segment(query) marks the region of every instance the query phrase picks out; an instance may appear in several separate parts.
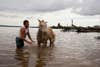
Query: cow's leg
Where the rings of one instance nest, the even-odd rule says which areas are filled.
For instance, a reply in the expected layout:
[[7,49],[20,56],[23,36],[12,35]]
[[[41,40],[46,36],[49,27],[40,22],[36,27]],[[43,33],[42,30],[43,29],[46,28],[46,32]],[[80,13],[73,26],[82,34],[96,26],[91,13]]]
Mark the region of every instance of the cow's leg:
[[41,42],[39,40],[38,42],[38,47],[42,46],[41,45]]
[[47,40],[43,42],[43,47],[47,47]]
[[50,47],[54,46],[54,39],[49,39],[50,41]]

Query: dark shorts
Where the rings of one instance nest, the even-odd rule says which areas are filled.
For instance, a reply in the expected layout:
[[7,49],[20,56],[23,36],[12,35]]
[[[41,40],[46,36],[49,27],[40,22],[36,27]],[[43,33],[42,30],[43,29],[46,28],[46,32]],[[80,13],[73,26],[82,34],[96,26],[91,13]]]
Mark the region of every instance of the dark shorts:
[[23,48],[24,47],[24,43],[23,39],[22,39],[18,37],[16,37],[16,47],[19,48]]

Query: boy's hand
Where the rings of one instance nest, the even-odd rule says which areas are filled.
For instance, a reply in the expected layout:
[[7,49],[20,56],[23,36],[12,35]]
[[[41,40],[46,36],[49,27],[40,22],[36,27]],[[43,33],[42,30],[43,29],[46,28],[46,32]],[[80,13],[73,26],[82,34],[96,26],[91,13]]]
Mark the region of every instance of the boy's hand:
[[33,46],[35,42],[36,41],[29,41],[27,42],[31,45],[29,46]]
[[34,43],[35,43],[35,41],[31,41]]
[[28,41],[29,44],[32,44],[32,42]]

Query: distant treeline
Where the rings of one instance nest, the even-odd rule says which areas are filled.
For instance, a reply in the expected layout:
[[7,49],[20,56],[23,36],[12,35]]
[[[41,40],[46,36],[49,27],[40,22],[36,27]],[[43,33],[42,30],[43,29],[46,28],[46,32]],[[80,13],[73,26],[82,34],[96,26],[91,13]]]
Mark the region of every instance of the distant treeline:
[[62,29],[63,32],[71,32],[69,31],[78,32],[100,32],[100,25],[96,25],[91,27],[91,26],[84,27],[80,26],[75,26],[77,25],[72,24],[72,26],[63,26],[58,24],[58,26],[51,26],[51,28],[56,29]]
[[[0,25],[0,27],[20,27],[22,26],[18,26],[8,25]],[[36,26],[30,26],[30,28],[39,28]]]

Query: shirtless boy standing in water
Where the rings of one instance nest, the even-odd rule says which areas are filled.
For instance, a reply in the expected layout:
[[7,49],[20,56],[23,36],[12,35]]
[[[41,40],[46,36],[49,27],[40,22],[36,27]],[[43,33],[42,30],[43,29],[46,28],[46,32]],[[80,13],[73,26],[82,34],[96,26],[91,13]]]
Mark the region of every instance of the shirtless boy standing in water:
[[[33,42],[34,42],[31,37],[30,35],[29,28],[29,21],[28,20],[24,20],[23,23],[23,27],[21,27],[19,35],[19,37],[16,37],[16,44],[17,48],[23,48],[24,46],[24,42],[25,42],[31,45],[32,43]],[[29,36],[27,37],[31,40],[30,41],[26,40],[26,36]]]

